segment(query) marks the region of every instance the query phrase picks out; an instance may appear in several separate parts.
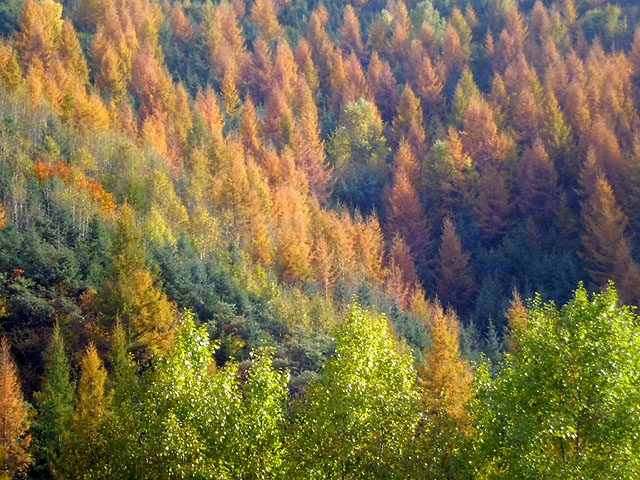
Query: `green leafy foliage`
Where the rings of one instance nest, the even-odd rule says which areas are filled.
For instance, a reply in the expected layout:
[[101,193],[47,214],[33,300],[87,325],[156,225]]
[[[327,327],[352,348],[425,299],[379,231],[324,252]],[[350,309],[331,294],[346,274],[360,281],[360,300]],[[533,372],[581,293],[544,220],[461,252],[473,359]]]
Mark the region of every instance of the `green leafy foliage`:
[[292,459],[291,476],[295,478],[364,478],[373,476],[377,478],[405,478],[410,462],[409,447],[417,425],[417,392],[415,386],[415,373],[409,351],[399,352],[384,316],[374,315],[355,305],[349,314],[344,325],[336,334],[336,351],[334,356],[325,366],[317,383],[311,386],[295,420],[296,430],[293,442],[296,454]]
[[479,460],[478,471],[486,472],[480,478],[593,478],[598,477],[635,478],[640,467],[636,440],[639,424],[637,414],[640,400],[638,360],[640,356],[640,335],[637,316],[627,307],[617,307],[617,295],[613,286],[590,298],[582,285],[567,304],[559,310],[553,303],[545,303],[538,297],[532,301],[529,311],[529,323],[524,331],[514,331],[519,350],[507,356],[495,378],[491,378],[486,368],[480,368],[477,379],[476,426]]

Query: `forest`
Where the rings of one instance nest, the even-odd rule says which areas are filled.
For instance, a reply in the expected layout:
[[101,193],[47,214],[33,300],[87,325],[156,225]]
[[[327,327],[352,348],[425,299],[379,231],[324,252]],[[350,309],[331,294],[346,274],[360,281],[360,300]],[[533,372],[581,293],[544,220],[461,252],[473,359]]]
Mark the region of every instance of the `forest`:
[[0,0],[0,479],[300,479],[567,480],[640,478],[640,150],[640,4],[633,0],[171,0]]

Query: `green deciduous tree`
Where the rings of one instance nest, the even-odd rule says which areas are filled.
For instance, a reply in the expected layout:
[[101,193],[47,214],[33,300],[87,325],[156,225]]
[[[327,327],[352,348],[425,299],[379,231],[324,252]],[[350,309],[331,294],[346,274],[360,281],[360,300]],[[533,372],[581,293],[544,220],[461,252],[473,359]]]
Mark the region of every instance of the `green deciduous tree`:
[[487,368],[481,368],[476,382],[477,400],[475,404],[478,463],[475,467],[482,478],[572,479],[587,478],[636,478],[640,473],[640,451],[637,440],[640,430],[640,388],[637,380],[640,376],[640,331],[637,317],[628,307],[618,308],[616,291],[612,286],[591,298],[581,285],[566,305],[559,310],[553,303],[544,303],[539,296],[529,306],[526,326],[511,329],[510,336],[518,348],[507,355],[496,378],[491,379]]
[[387,478],[405,478],[408,467],[408,449],[417,425],[415,373],[409,351],[399,352],[385,317],[372,314],[355,305],[347,317],[345,325],[336,334],[336,354],[325,366],[319,382],[311,387],[295,422],[295,451],[299,452],[292,459],[290,478],[326,479]]

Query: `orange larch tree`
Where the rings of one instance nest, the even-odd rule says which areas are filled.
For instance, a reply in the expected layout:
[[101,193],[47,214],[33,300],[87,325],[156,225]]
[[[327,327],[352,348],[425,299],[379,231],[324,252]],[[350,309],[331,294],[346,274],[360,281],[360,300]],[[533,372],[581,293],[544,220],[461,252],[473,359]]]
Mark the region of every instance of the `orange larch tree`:
[[539,138],[534,141],[532,146],[526,150],[522,156],[520,168],[519,183],[520,192],[519,199],[519,207],[523,213],[540,222],[547,222],[553,219],[558,207],[560,193],[557,183],[557,176],[554,165],[547,153],[542,142]]
[[396,112],[397,107],[400,95],[400,88],[388,62],[380,59],[378,53],[374,51],[371,57],[367,73],[367,83],[383,119],[388,122],[392,119]]
[[411,253],[409,246],[406,243],[403,238],[396,234],[393,238],[389,253],[390,263],[398,268],[401,274],[401,278],[403,283],[411,287],[419,283],[414,257]]
[[354,53],[360,61],[365,60],[365,52],[362,40],[360,23],[352,6],[349,3],[345,8],[343,25],[340,30],[340,46],[348,55]]
[[284,31],[278,20],[277,15],[276,8],[273,0],[256,0],[251,11],[251,18],[258,26],[260,35],[269,43],[274,41],[283,36]]
[[332,190],[332,170],[326,160],[324,143],[320,138],[317,109],[311,100],[302,111],[294,131],[293,148],[297,167],[306,174],[310,190],[321,203],[325,201],[330,197]]
[[0,340],[0,477],[9,478],[24,473],[32,460],[31,455],[28,449],[31,442],[31,437],[28,433],[30,425],[30,416],[25,404],[20,385],[17,367],[11,355],[9,342],[6,336]]
[[404,140],[408,142],[417,158],[423,158],[426,153],[426,138],[423,121],[423,114],[419,99],[415,95],[410,87],[406,86],[399,103],[397,116],[393,119],[392,130],[395,141],[399,143]]
[[417,181],[419,173],[419,168],[409,145],[405,141],[399,146],[395,159],[395,167],[393,184],[389,194],[386,212],[387,228],[391,234],[399,234],[409,245],[413,254],[419,257],[424,257],[431,244],[431,232],[424,208],[420,201],[417,191]]
[[476,185],[477,196],[473,205],[474,212],[476,216],[476,222],[486,240],[493,241],[505,234],[511,223],[510,215],[512,211],[512,203],[502,175],[493,168],[489,168],[481,173]]
[[439,262],[436,272],[436,292],[443,305],[450,305],[460,311],[465,310],[469,307],[475,287],[475,282],[470,263],[470,255],[464,251],[454,223],[448,216],[443,222],[443,229],[440,247],[438,251]]
[[582,221],[584,232],[581,237],[583,249],[580,255],[586,265],[592,281],[598,287],[604,286],[608,280],[613,280],[617,286],[621,303],[638,305],[640,298],[640,270],[637,264],[632,258],[630,244],[625,232],[629,220],[618,206],[611,187],[603,174],[599,173],[596,178],[593,193],[582,202]]
[[415,81],[415,87],[417,95],[419,96],[429,116],[440,115],[444,112],[445,102],[443,94],[443,87],[442,82],[435,70],[429,57],[424,55],[419,63],[416,67],[417,69]]
[[482,171],[488,168],[499,168],[508,156],[509,141],[505,134],[499,131],[494,118],[493,112],[487,102],[480,98],[472,97],[465,114],[464,129],[461,134],[462,141],[466,152],[472,157],[475,167]]

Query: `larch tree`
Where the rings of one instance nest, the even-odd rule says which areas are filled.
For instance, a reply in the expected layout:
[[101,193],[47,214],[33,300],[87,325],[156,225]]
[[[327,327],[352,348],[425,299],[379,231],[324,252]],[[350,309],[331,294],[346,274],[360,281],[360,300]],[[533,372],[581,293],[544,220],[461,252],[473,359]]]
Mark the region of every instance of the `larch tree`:
[[436,291],[440,300],[445,306],[450,305],[460,310],[468,309],[475,287],[475,282],[470,263],[470,255],[464,251],[453,221],[448,217],[443,220],[443,231],[441,239],[441,245],[438,251],[439,264],[436,270]]
[[408,246],[399,235],[395,235],[393,239],[389,255],[389,260],[388,273],[385,286],[388,297],[396,301],[398,305],[402,310],[406,310],[410,302],[413,289],[419,285],[419,282],[416,270],[415,261]]
[[417,190],[418,166],[414,156],[408,144],[402,143],[396,153],[394,179],[388,198],[388,203],[386,213],[387,227],[391,233],[401,235],[410,247],[413,254],[420,257],[426,255],[431,243],[431,232],[423,205],[421,204]]
[[633,42],[629,56],[630,61],[633,66],[635,75],[636,77],[640,77],[640,27],[637,27],[634,33]]
[[0,202],[0,229],[4,228],[7,224],[7,214],[6,210],[2,204]]
[[221,143],[223,138],[224,118],[218,103],[218,97],[215,91],[210,87],[203,91],[199,90],[196,96],[194,104],[196,110],[201,116],[215,144]]
[[80,85],[85,86],[89,84],[89,72],[85,57],[83,53],[82,48],[73,25],[70,20],[65,20],[64,23],[58,49],[60,58],[67,68],[72,77],[73,81]]
[[273,0],[256,0],[251,11],[251,18],[258,26],[260,35],[262,35],[267,42],[272,42],[283,36],[284,31],[277,18],[277,13]]
[[24,473],[33,460],[29,448],[31,441],[31,436],[28,432],[31,421],[31,416],[25,404],[20,384],[17,367],[11,355],[9,342],[6,336],[0,340],[0,477],[9,479],[16,475]]
[[396,112],[400,95],[400,88],[388,62],[380,58],[378,54],[375,50],[372,54],[367,71],[367,83],[382,117],[386,121],[391,121]]
[[430,57],[426,55],[423,55],[418,65],[416,65],[417,71],[415,77],[415,87],[417,95],[419,96],[427,112],[431,116],[444,114],[445,101],[443,93],[443,88],[442,81],[432,64]]
[[313,62],[311,48],[308,41],[303,38],[299,40],[296,48],[295,55],[296,62],[298,66],[298,70],[305,79],[312,92],[316,92],[318,88],[319,84],[318,72]]
[[406,61],[408,56],[410,40],[410,29],[411,23],[406,5],[403,0],[397,0],[388,4],[392,7],[390,10],[393,17],[393,31],[390,40],[390,46],[393,62],[391,62],[399,68],[402,68],[406,65]]
[[107,376],[107,372],[94,344],[90,343],[87,347],[81,360],[81,374],[75,401],[75,411],[72,423],[72,435],[67,438],[62,456],[57,465],[55,473],[55,478],[99,478],[96,468],[105,458],[109,454],[105,450],[107,439],[103,434],[103,427],[108,410],[111,397],[105,391]]
[[354,53],[360,61],[364,60],[364,56],[365,52],[362,40],[360,23],[353,7],[350,4],[346,6],[344,14],[344,23],[340,30],[340,45],[346,54]]
[[447,72],[447,78],[458,78],[464,67],[468,55],[462,44],[458,33],[453,26],[449,23],[445,33],[443,49],[443,57]]
[[474,80],[473,75],[470,69],[466,68],[463,72],[454,91],[454,96],[452,102],[451,111],[452,119],[459,127],[463,126],[470,103],[473,98],[481,98],[481,93]]
[[326,160],[324,144],[320,137],[320,129],[318,123],[318,114],[314,102],[308,102],[308,106],[303,110],[294,132],[293,147],[297,167],[305,173],[308,180],[310,190],[320,202],[326,201],[331,195],[333,183],[332,178],[332,170]]
[[519,349],[519,340],[525,333],[529,319],[529,314],[518,292],[514,291],[513,296],[508,309],[505,315],[508,321],[507,330],[505,334],[505,342],[509,352],[514,353]]
[[477,195],[473,204],[477,224],[486,240],[490,241],[494,241],[504,235],[511,223],[512,205],[510,201],[510,197],[503,178],[501,174],[493,169],[489,169],[481,174],[477,181],[476,188]]
[[18,60],[17,54],[11,45],[0,42],[0,84],[11,90],[18,90],[24,83],[22,72]]
[[460,351],[460,326],[456,317],[452,312],[445,313],[440,305],[436,305],[432,310],[427,326],[430,334],[431,346],[424,354],[425,363],[418,366],[418,379],[426,426],[418,439],[418,443],[426,454],[419,466],[437,478],[463,478],[465,445],[468,436],[471,432],[471,417],[467,407],[472,395],[471,384],[473,377],[470,365],[463,358]]
[[505,133],[500,132],[495,121],[494,115],[489,104],[481,98],[471,97],[464,119],[464,129],[460,135],[466,152],[471,156],[476,167],[481,171],[488,168],[499,168],[507,157],[509,146],[509,140]]
[[411,253],[410,249],[402,237],[394,235],[389,253],[390,263],[394,264],[401,271],[402,280],[406,285],[411,286],[417,285],[419,281],[416,269],[415,261],[414,257]]
[[333,68],[334,59],[338,55],[327,33],[326,25],[329,18],[327,8],[321,3],[312,13],[310,18],[307,39],[311,47],[313,60],[318,72],[319,85],[324,91],[330,84],[330,80]]
[[542,142],[539,138],[534,141],[532,146],[524,152],[521,160],[519,185],[520,187],[519,206],[523,213],[540,222],[548,222],[552,220],[558,208],[560,192],[557,183],[557,176],[554,165],[547,153]]
[[130,342],[130,347],[136,355],[137,360],[143,363],[147,362],[159,353],[168,351],[172,343],[176,307],[158,287],[146,263],[146,249],[142,241],[141,231],[136,225],[133,210],[126,203],[121,209],[119,217],[116,222],[116,227],[113,244],[110,252],[111,261],[98,291],[98,307],[107,322],[106,327],[110,330],[118,318],[122,322]]
[[62,6],[52,0],[47,0],[40,2],[33,0],[26,0],[19,23],[20,31],[16,39],[16,48],[20,55],[24,70],[28,70],[36,61],[40,61],[46,69],[55,54],[55,50],[62,27]]
[[601,172],[595,181],[594,190],[589,197],[582,202],[582,221],[584,232],[581,237],[583,249],[579,254],[586,264],[592,282],[599,287],[605,286],[608,280],[613,280],[618,287],[621,301],[627,304],[637,304],[640,300],[640,269],[631,254],[631,248],[625,232],[629,220],[617,204],[611,187]]
[[306,201],[301,194],[292,187],[288,186],[277,190],[274,194],[274,207],[278,232],[275,259],[275,267],[278,274],[283,278],[292,282],[298,282],[306,280],[312,273],[311,266],[311,252],[312,242],[309,231],[309,209]]
[[419,158],[423,157],[426,152],[426,137],[423,122],[423,114],[419,99],[415,95],[411,88],[408,85],[401,96],[398,108],[398,112],[393,121],[392,130],[396,142],[407,141],[412,148],[415,156]]

